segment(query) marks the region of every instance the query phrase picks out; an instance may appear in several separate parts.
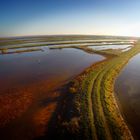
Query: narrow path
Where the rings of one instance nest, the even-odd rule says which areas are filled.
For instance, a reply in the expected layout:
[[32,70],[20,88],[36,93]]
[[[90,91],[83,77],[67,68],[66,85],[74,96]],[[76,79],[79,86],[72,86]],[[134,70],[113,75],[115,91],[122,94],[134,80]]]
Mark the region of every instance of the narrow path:
[[100,90],[100,83],[101,85],[100,81],[102,81],[102,76],[103,76],[105,72],[104,69],[101,69],[99,73],[98,71],[98,75],[95,80],[93,87],[92,96],[93,109],[94,115],[94,119],[96,120],[95,122],[97,123],[95,123],[97,131],[98,139],[107,140],[111,140],[111,136],[108,124],[107,125],[107,121],[104,113],[102,102],[102,98]]

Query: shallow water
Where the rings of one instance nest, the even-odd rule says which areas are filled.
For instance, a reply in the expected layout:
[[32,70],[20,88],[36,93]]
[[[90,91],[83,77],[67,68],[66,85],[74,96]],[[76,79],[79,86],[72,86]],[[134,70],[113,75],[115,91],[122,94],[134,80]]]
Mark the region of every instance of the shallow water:
[[57,96],[62,96],[58,94],[57,95],[57,91],[52,91],[61,83],[65,83],[65,81],[68,81],[80,73],[86,68],[98,61],[105,59],[103,56],[96,54],[90,54],[81,50],[72,48],[51,50],[47,47],[41,47],[44,51],[38,51],[19,53],[8,54],[0,55],[0,104],[1,108],[0,119],[0,134],[2,139],[5,140],[9,139],[14,140],[29,140],[36,136],[40,135],[40,131],[42,131],[42,127],[46,127],[48,121],[52,114],[55,109],[55,104],[57,104]]
[[43,48],[44,51],[31,52],[23,53],[18,54],[18,53],[14,54],[10,54],[0,55],[0,68],[1,66],[0,73],[0,83],[3,88],[6,84],[6,87],[11,85],[9,84],[18,83],[24,83],[32,81],[39,80],[43,78],[48,79],[56,77],[63,77],[63,80],[67,80],[73,76],[81,72],[87,67],[88,67],[92,64],[103,59],[104,59],[104,57],[100,55],[94,54],[89,54],[81,50],[69,48],[69,49],[54,50],[50,50],[46,47]]
[[137,139],[140,139],[140,132],[139,134],[140,126],[140,54],[138,54],[131,59],[127,65],[123,70],[117,79],[115,85],[115,91],[118,98],[118,100],[120,104],[120,106],[122,113],[134,135]]
[[26,47],[36,45],[34,46],[39,45],[43,45],[47,44],[48,46],[55,47],[66,46],[64,47],[71,46],[79,46],[84,45],[89,46],[87,45],[91,46],[93,45],[94,46],[110,45],[117,44],[123,45],[126,44],[132,45],[134,42],[134,40],[124,40],[126,41],[117,40],[119,41],[115,40],[117,41],[113,40],[74,40],[60,41],[46,42],[42,41],[38,42],[40,41],[37,42],[37,40],[28,40],[30,41],[26,41],[23,43],[11,45],[5,45],[0,46],[0,48],[11,48],[11,47],[13,48],[18,46],[19,47]]
[[108,45],[96,46],[90,46],[88,47],[94,50],[102,50],[115,49],[122,49],[120,50],[125,51],[130,50],[126,48],[130,48],[133,46],[129,45],[114,45],[110,44],[112,45]]

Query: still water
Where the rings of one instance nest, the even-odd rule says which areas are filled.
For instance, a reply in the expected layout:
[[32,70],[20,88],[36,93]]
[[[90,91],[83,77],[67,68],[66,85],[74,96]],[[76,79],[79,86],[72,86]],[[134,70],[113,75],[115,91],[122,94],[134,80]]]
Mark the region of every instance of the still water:
[[130,49],[131,49],[132,45],[104,45],[100,46],[90,46],[88,47],[94,50],[102,50],[115,49],[121,49],[122,51],[126,51]]
[[115,88],[116,96],[118,97],[118,101],[120,105],[120,108],[125,119],[129,126],[132,131],[132,132],[137,139],[140,139],[140,132],[139,134],[140,128],[140,54],[138,54],[131,59],[127,65],[123,70],[119,76],[116,81]]
[[1,108],[0,113],[0,134],[2,139],[5,140],[9,139],[12,140],[30,140],[37,136],[41,135],[45,130],[44,130],[47,126],[47,124],[51,118],[52,115],[55,110],[58,100],[62,95],[58,93],[53,91],[60,83],[64,83],[70,80],[80,73],[86,68],[98,61],[105,59],[103,56],[96,54],[90,54],[81,50],[77,49],[67,48],[69,49],[59,49],[51,50],[47,47],[41,47],[42,51],[35,51],[31,52],[17,53],[1,54],[0,57],[0,104]]
[[71,48],[67,49],[55,50],[50,50],[46,47],[45,49],[45,46],[43,51],[39,51],[33,52],[10,54],[0,55],[0,83],[1,87],[4,88],[6,84],[6,88],[14,84],[25,84],[29,82],[39,80],[43,78],[48,79],[48,80],[52,78],[59,77],[63,79],[63,80],[67,80],[73,76],[80,73],[81,72],[87,67],[88,67],[92,64],[103,59],[104,59],[104,57],[100,55],[96,54],[89,54],[81,50]]

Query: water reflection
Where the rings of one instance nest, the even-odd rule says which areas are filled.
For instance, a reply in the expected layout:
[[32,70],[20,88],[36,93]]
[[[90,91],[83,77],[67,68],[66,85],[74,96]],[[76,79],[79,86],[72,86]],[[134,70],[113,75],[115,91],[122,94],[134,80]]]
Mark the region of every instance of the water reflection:
[[[0,115],[0,134],[2,139],[21,140],[29,140],[36,136],[36,135],[40,135],[41,131],[46,128],[47,123],[53,112],[57,103],[57,100],[54,100],[59,96],[59,91],[53,93],[53,90],[63,85],[66,81],[70,80],[85,69],[87,67],[98,61],[105,59],[103,56],[95,54],[89,54],[81,50],[68,48],[70,49],[53,50],[49,50],[48,47],[43,47],[43,51],[39,51],[19,53],[0,55],[0,104],[1,108]],[[49,99],[52,99],[50,103],[47,105],[42,106],[41,102]]]
[[139,66],[140,58],[140,54],[137,55],[131,59],[127,66],[124,69],[116,81],[115,87],[115,91],[120,103],[120,106],[123,114],[127,121],[130,126],[130,127],[136,136],[138,140],[139,138],[140,140],[140,132],[139,134],[140,126],[140,83],[140,64]]
[[31,52],[19,54],[0,55],[0,67],[1,65],[0,74],[0,82],[2,86],[7,85],[8,82],[9,84],[11,80],[13,80],[12,85],[14,81],[18,81],[18,83],[23,81],[30,81],[30,79],[34,79],[38,80],[46,78],[49,79],[52,77],[63,77],[63,80],[66,80],[71,77],[81,72],[87,67],[94,63],[103,59],[104,59],[104,57],[96,54],[89,54],[81,50],[69,48],[70,49],[54,50],[50,50],[46,48],[47,49],[42,52]]
[[132,45],[125,45],[121,44],[123,45],[109,45],[95,46],[90,46],[88,47],[94,50],[102,50],[115,49],[119,49],[123,51],[123,52],[126,51],[127,51],[133,47]]

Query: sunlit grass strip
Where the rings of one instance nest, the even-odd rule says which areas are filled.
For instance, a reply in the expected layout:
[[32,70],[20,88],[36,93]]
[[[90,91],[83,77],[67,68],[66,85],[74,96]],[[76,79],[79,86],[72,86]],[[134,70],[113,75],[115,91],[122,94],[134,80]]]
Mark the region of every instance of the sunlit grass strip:
[[[120,56],[113,59],[106,65],[105,69],[108,69],[106,73],[104,75],[100,86],[101,88],[102,102],[105,114],[109,124],[111,133],[112,133],[113,139],[123,139],[121,140],[133,139],[133,138],[130,131],[129,130],[122,117],[118,108],[118,106],[115,99],[114,94],[114,87],[115,79],[123,67],[129,60],[130,58],[139,52],[140,52],[140,47],[138,44],[136,47],[131,50],[125,53],[120,55]],[[112,65],[112,66],[109,70],[110,65]]]
[[[114,85],[115,79],[123,67],[128,61],[131,57],[140,52],[140,43],[136,43],[138,44],[133,48],[127,52],[121,54],[117,57],[107,60],[104,64],[100,63],[98,67],[94,67],[94,66],[87,70],[84,74],[80,76],[82,80],[77,79],[77,83],[79,82],[80,83],[76,85],[81,87],[80,88],[75,86],[76,89],[77,87],[77,96],[82,97],[78,99],[79,104],[79,108],[81,108],[81,116],[82,114],[81,121],[81,126],[83,125],[89,129],[85,129],[85,133],[89,134],[88,130],[91,132],[93,132],[92,139],[109,139],[124,140],[133,139],[132,135],[127,126],[121,115],[116,102],[114,95]],[[92,108],[94,112],[91,112],[91,102],[93,104]],[[91,87],[93,84],[93,90],[91,93]],[[92,124],[88,125],[90,121]],[[91,96],[92,97],[92,101],[91,100]],[[89,113],[84,113],[87,112]]]
[[105,63],[105,61],[104,61],[96,63],[97,64],[92,67],[93,68],[91,72],[91,68],[86,70],[79,78],[73,81],[74,82],[73,87],[76,91],[77,94],[75,94],[76,98],[76,105],[78,109],[79,111],[80,109],[81,119],[81,127],[83,131],[84,129],[83,139],[90,140],[94,138],[95,140],[99,139],[97,138],[97,134],[95,124],[94,116],[95,116],[93,111],[92,98],[92,92],[93,84],[100,71],[99,70]]
[[102,104],[101,96],[100,92],[101,86],[100,88],[100,83],[105,72],[106,71],[102,71],[102,69],[100,69],[100,73],[98,75],[98,77],[97,77],[93,86],[93,91],[92,95],[93,94],[92,98],[93,102],[93,111],[95,115],[94,114],[95,121],[97,132],[98,138],[104,140],[110,139],[111,137],[109,129],[106,118],[104,112],[104,110]]

